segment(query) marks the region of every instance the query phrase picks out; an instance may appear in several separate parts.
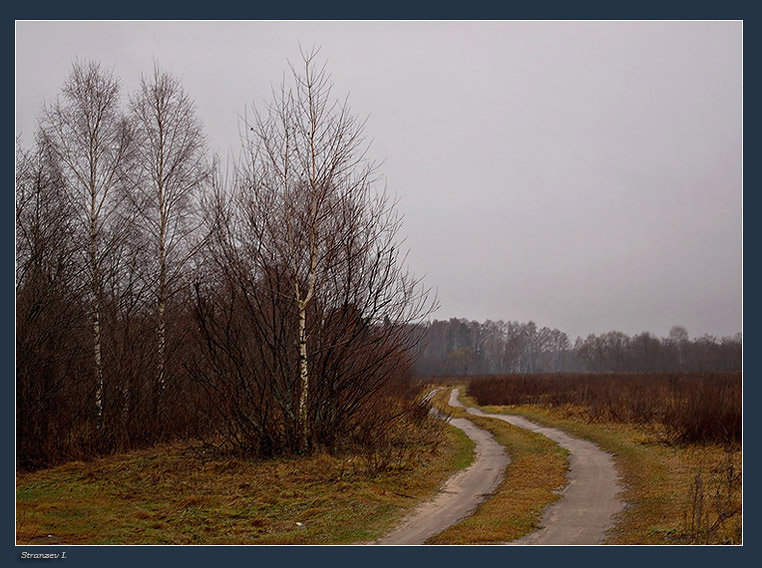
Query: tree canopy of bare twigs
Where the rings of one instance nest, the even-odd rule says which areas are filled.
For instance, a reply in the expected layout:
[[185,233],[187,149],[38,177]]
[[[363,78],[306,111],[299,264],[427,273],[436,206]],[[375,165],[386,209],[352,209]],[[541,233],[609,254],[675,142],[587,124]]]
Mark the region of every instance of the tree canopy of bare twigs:
[[33,150],[18,148],[16,190],[17,376],[20,467],[32,468],[152,443],[172,437],[202,436],[209,443],[253,455],[349,447],[390,448],[393,428],[428,420],[407,377],[419,336],[415,328],[432,307],[427,290],[407,271],[398,236],[400,219],[369,154],[362,121],[352,115],[346,102],[333,98],[330,78],[313,53],[307,53],[266,106],[243,117],[243,151],[230,176],[223,176],[216,158],[208,163],[204,134],[192,100],[175,77],[155,66],[125,104],[120,97],[120,82],[96,61],[75,62],[57,100],[44,108]]
[[200,122],[196,117],[194,104],[175,77],[163,71],[155,64],[152,76],[142,77],[137,94],[131,98],[131,111],[136,133],[136,162],[134,188],[129,194],[131,203],[137,212],[144,231],[150,240],[149,272],[152,276],[151,286],[155,295],[156,341],[156,375],[153,387],[153,408],[154,420],[159,428],[160,398],[167,380],[167,304],[177,292],[186,273],[185,268],[196,247],[199,214],[198,210],[199,196],[208,175],[205,153],[205,142]]
[[[242,119],[244,152],[232,187],[218,191],[210,221],[216,236],[210,258],[216,259],[220,281],[217,289],[227,294],[216,302],[242,303],[238,313],[229,307],[222,323],[222,308],[199,298],[199,312],[213,357],[228,357],[228,365],[237,366],[252,404],[246,411],[258,415],[249,426],[261,430],[269,419],[277,420],[286,444],[304,450],[316,444],[331,444],[343,431],[347,431],[382,387],[409,366],[414,336],[411,329],[431,309],[427,291],[407,272],[397,239],[400,220],[391,201],[379,183],[376,165],[368,159],[363,122],[352,115],[346,102],[334,99],[328,74],[316,62],[316,52],[304,54],[301,68],[292,67],[291,81],[277,88],[263,112],[256,108]],[[230,322],[244,313],[252,336],[230,338]],[[233,341],[257,345],[256,356],[237,344],[235,357],[228,352]],[[269,400],[258,411],[256,400]]]

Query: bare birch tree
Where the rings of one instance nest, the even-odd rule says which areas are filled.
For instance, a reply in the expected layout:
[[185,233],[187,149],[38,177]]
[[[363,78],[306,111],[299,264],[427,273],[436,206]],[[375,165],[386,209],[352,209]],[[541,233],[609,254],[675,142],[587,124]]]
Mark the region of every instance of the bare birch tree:
[[131,110],[136,126],[138,179],[131,197],[155,249],[151,261],[155,273],[156,373],[153,389],[153,421],[158,422],[161,397],[167,382],[167,304],[175,293],[193,248],[191,238],[198,225],[196,211],[199,190],[207,175],[205,160],[205,142],[201,124],[196,117],[194,103],[183,89],[178,79],[161,69],[155,63],[152,75],[142,77],[138,91],[131,101]]
[[102,354],[101,310],[102,304],[102,266],[110,245],[109,225],[118,209],[120,200],[117,188],[125,182],[127,166],[132,148],[132,132],[127,120],[120,112],[118,80],[96,62],[80,62],[75,62],[62,90],[63,99],[44,109],[41,125],[42,135],[60,163],[65,185],[79,224],[83,252],[86,259],[86,278],[90,296],[90,316],[92,328],[93,364],[95,379],[95,410],[98,429],[102,426],[104,399],[104,378]]
[[[325,361],[324,356],[334,356],[334,371],[344,364],[343,376],[335,376],[334,387],[347,378],[347,362],[356,355],[349,346],[352,339],[360,346],[358,330],[365,332],[367,341],[376,332],[385,340],[377,345],[380,361],[371,356],[378,370],[393,358],[393,350],[402,346],[403,334],[396,333],[425,311],[427,294],[407,272],[395,242],[399,221],[385,192],[377,190],[377,165],[367,158],[368,145],[364,138],[364,122],[352,115],[346,102],[332,98],[330,76],[316,62],[317,52],[302,53],[301,68],[291,66],[291,84],[283,83],[264,114],[254,108],[252,120],[244,119],[246,151],[238,181],[237,198],[246,232],[237,242],[250,242],[251,257],[258,259],[258,273],[265,274],[277,266],[289,283],[296,322],[294,341],[297,345],[296,417],[299,445],[304,450],[309,443],[315,419],[321,412],[318,393],[312,393],[329,374],[324,367],[316,378],[310,371],[311,362]],[[364,369],[368,377],[390,377],[353,361],[354,371]],[[375,390],[368,384],[358,387],[358,404]],[[337,388],[328,389],[327,400],[337,400]],[[347,381],[343,388],[360,383]]]

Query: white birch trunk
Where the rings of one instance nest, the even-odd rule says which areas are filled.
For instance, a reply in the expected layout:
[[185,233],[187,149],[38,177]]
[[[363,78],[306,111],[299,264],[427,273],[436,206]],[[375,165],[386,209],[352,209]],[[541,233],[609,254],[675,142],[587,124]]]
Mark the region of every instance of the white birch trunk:
[[301,389],[300,391],[298,411],[300,428],[301,428],[301,448],[306,450],[308,435],[308,424],[307,407],[309,392],[309,383],[307,353],[306,316],[306,302],[299,302],[299,369]]
[[[159,239],[159,251],[160,273],[157,308],[158,323],[157,328],[157,380],[155,392],[155,398],[158,399],[165,386],[166,348],[166,321],[165,312],[166,306],[167,268],[165,236],[166,228],[166,215],[164,211],[164,206],[163,199],[160,200],[161,212],[161,223]],[[158,407],[158,400],[155,400],[156,409]]]
[[103,414],[104,381],[102,367],[102,355],[100,321],[100,287],[97,255],[95,205],[95,193],[93,192],[91,217],[90,222],[90,246],[92,311],[94,368],[96,381],[95,403],[96,411],[96,426],[100,430],[102,426]]
[[157,367],[157,383],[159,392],[163,391],[165,387],[166,334],[165,311],[165,302],[162,298],[158,304],[158,318],[159,320],[157,330],[158,341],[157,344],[157,354],[158,358]]
[[97,300],[92,313],[93,331],[94,353],[94,360],[96,379],[96,388],[95,399],[97,426],[100,429],[102,425],[104,382],[102,368],[101,343],[100,317]]
[[[167,278],[166,237],[168,214],[165,202],[165,191],[162,181],[164,177],[163,159],[159,161],[158,184],[158,200],[160,220],[159,237],[159,279],[157,299],[157,373],[153,396],[153,408],[154,422],[158,425],[162,396],[165,386],[166,350],[166,321],[165,314],[167,289]],[[163,158],[164,138],[162,123],[160,119],[159,126],[159,148]]]

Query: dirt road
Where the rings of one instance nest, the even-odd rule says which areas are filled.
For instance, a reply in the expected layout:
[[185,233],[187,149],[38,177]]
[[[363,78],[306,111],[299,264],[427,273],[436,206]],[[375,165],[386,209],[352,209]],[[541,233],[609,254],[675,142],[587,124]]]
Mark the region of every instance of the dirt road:
[[503,446],[497,443],[490,433],[477,427],[467,419],[453,418],[450,423],[463,431],[476,444],[474,462],[466,469],[449,478],[438,495],[431,501],[424,503],[405,519],[395,531],[375,543],[383,545],[408,545],[423,544],[426,540],[473,513],[477,506],[493,492],[503,479],[503,473],[510,460]]
[[[625,506],[616,496],[621,488],[612,457],[591,442],[574,437],[560,430],[542,426],[517,415],[487,414],[475,408],[466,407],[468,413],[502,420],[523,428],[545,435],[569,451],[570,470],[568,474],[568,484],[564,490],[563,497],[546,509],[541,520],[542,528],[510,544],[566,545],[573,544],[599,544],[603,542],[607,530],[613,526],[615,516]],[[459,389],[454,389],[451,393],[449,405],[462,407],[458,399]]]

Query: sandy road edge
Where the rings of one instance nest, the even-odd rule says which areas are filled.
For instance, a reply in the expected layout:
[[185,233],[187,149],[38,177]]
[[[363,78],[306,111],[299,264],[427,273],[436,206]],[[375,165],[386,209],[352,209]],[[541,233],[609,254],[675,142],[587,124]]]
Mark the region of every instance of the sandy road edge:
[[608,531],[613,528],[616,515],[624,509],[624,504],[618,497],[624,487],[615,467],[613,457],[592,442],[572,436],[560,429],[542,426],[518,415],[485,413],[476,408],[463,406],[458,399],[460,388],[451,390],[449,402],[451,406],[463,408],[472,415],[498,419],[543,435],[554,441],[569,452],[568,485],[564,488],[562,498],[546,508],[541,519],[541,528],[520,539],[506,544],[574,545],[603,544]]
[[[504,472],[510,460],[505,448],[495,440],[491,433],[478,427],[469,420],[462,418],[451,418],[450,424],[462,430],[475,444],[475,460],[469,467],[454,474],[444,483],[440,491],[433,499],[421,504],[402,521],[401,525],[388,535],[377,540],[374,544],[387,545],[412,545],[423,544],[427,539],[440,533],[461,520],[471,515],[482,502],[497,488],[504,478]],[[429,399],[440,389],[436,389],[427,395]]]

